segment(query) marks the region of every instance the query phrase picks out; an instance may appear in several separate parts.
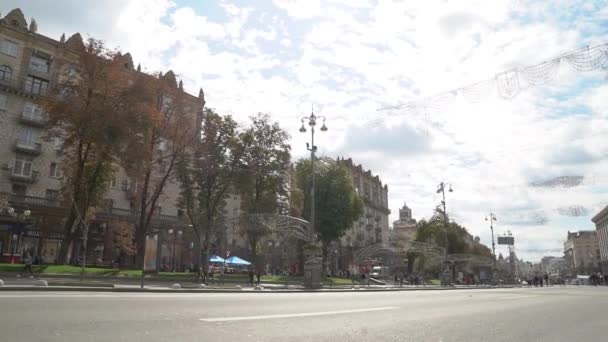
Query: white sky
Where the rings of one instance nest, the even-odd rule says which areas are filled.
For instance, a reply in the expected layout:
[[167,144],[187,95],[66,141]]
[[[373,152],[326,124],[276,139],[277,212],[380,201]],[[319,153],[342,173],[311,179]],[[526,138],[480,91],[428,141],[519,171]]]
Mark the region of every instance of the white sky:
[[[293,155],[305,156],[305,137],[297,132],[300,117],[308,114],[313,103],[318,114],[326,116],[330,131],[317,139],[321,154],[350,157],[376,174],[389,186],[389,202],[393,220],[405,200],[417,218],[429,217],[441,198],[434,191],[441,180],[451,183],[455,191],[447,196],[448,213],[488,245],[490,233],[484,218],[490,210],[498,215],[497,233],[510,229],[515,234],[517,254],[533,261],[544,255],[560,255],[567,230],[594,229],[590,217],[608,203],[606,96],[608,92],[605,71],[581,74],[562,61],[555,80],[546,85],[527,89],[512,100],[503,100],[492,87],[480,87],[448,101],[422,101],[429,106],[426,111],[401,109],[377,111],[382,107],[427,99],[433,95],[492,77],[510,68],[531,65],[570,50],[607,42],[608,8],[605,1],[465,0],[393,1],[371,0],[332,0],[218,1],[116,0],[97,2],[70,0],[4,0],[0,6],[2,16],[15,7],[21,7],[27,17],[36,17],[40,32],[55,38],[77,32],[92,36],[128,52],[149,72],[172,69],[182,78],[187,89],[196,95],[203,86],[208,106],[243,120],[257,112],[268,112],[292,134]],[[531,187],[530,182],[541,182],[562,176],[584,176],[582,183],[572,188]],[[582,216],[566,216],[572,206],[581,207]]]

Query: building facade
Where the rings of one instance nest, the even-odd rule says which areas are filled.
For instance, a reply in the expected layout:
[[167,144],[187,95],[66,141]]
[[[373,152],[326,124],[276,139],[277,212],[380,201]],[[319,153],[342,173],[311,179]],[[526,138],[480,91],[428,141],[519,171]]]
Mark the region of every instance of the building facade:
[[352,226],[339,241],[339,246],[334,250],[336,255],[340,255],[338,264],[338,268],[345,270],[352,267],[354,251],[359,248],[376,244],[388,244],[389,240],[389,217],[390,211],[388,205],[388,186],[382,183],[378,175],[374,176],[370,170],[365,170],[360,164],[356,165],[351,159],[338,158],[337,162],[344,166],[349,172],[355,189],[360,196],[362,196],[364,203],[364,208],[362,217],[357,221]]
[[[67,39],[63,36],[58,40],[38,34],[37,23],[32,19],[29,25],[20,9],[14,9],[0,20],[0,194],[8,200],[8,204],[18,215],[7,215],[6,210],[0,210],[0,256],[4,261],[17,259],[26,252],[36,256],[46,263],[54,263],[63,237],[63,221],[67,212],[60,199],[63,176],[61,142],[44,138],[48,128],[43,110],[35,104],[37,97],[42,96],[55,85],[65,67],[78,62],[75,49],[83,44],[80,34],[76,33]],[[119,169],[105,197],[103,206],[96,214],[89,231],[87,259],[106,263],[114,261],[120,253],[115,247],[112,225],[118,222],[134,222],[136,187],[124,170]],[[159,233],[160,264],[169,263],[173,266],[187,264],[186,259],[191,259],[191,248],[188,228],[183,219],[183,213],[178,207],[179,185],[173,176],[164,189],[154,213],[152,228]],[[204,105],[204,96],[201,90],[198,97],[184,93],[173,72],[169,71],[159,77],[148,75],[151,82],[161,82],[183,94],[189,111],[184,113],[195,125]],[[129,53],[117,56],[124,65],[124,73],[145,75],[135,68]],[[20,214],[27,212],[32,213],[28,218]]]
[[599,270],[600,255],[598,240],[596,231],[578,231],[576,232],[568,232],[567,240],[564,243],[564,257],[576,273],[588,273]]
[[608,274],[608,206],[604,208],[592,218],[592,222],[596,225],[596,232],[598,241],[600,256],[600,267],[603,274]]
[[412,212],[410,208],[404,203],[403,207],[399,209],[399,219],[393,222],[393,226],[390,234],[392,243],[396,243],[409,241],[413,241],[415,238],[417,224],[416,220],[412,218]]

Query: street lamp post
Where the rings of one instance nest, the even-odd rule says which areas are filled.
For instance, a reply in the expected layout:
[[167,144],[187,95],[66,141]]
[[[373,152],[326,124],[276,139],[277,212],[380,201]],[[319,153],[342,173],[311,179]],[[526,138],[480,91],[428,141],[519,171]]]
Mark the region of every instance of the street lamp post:
[[325,123],[326,118],[323,116],[316,116],[312,111],[310,116],[301,118],[302,127],[298,130],[302,133],[306,133],[307,130],[305,126],[305,122],[308,121],[308,126],[310,127],[311,135],[311,142],[310,146],[307,142],[307,148],[311,153],[311,175],[312,179],[311,183],[311,205],[310,214],[309,237],[312,239],[314,235],[315,213],[315,186],[316,178],[314,165],[315,163],[315,154],[317,150],[317,147],[314,142],[315,130],[316,123],[317,119],[323,119],[323,124],[320,130],[325,133],[328,129]]
[[23,227],[27,222],[27,221],[31,215],[31,211],[29,209],[25,209],[21,214],[16,213],[15,209],[12,207],[5,208],[7,214],[12,217],[16,219],[19,229],[17,230],[18,234],[11,234],[11,264],[14,264],[15,255],[18,248],[22,232]]
[[184,232],[181,230],[175,230],[171,227],[168,231],[169,235],[172,235],[173,242],[172,251],[172,272],[176,272],[176,246],[177,236],[181,236]]
[[453,276],[450,268],[448,262],[448,249],[449,245],[448,234],[448,218],[447,214],[446,205],[445,190],[446,186],[450,186],[448,192],[453,192],[452,184],[447,184],[442,181],[438,186],[437,193],[442,193],[442,199],[441,203],[443,207],[444,225],[445,243],[446,241],[444,252],[444,260],[447,270],[450,274],[449,279],[451,285]]
[[494,213],[490,212],[489,216],[485,218],[486,221],[490,221],[490,225],[492,242],[492,250],[493,258],[494,270],[496,270],[496,261],[495,246],[493,224],[496,220],[497,221],[496,215]]
[[[324,120],[320,130],[325,133],[328,129],[325,123],[326,118],[323,116],[316,116],[312,110],[310,116],[301,118],[302,127],[298,130],[302,133],[308,132],[305,126],[307,123],[311,132],[311,141],[310,146],[307,142],[307,148],[311,153],[311,189],[310,195],[311,199],[310,212],[310,221],[308,229],[309,242],[314,243],[315,237],[315,185],[316,181],[315,168],[315,154],[317,150],[317,147],[314,142],[315,128],[318,119]],[[305,271],[305,285],[309,287],[318,287],[321,283],[320,281],[321,271],[317,262],[313,260],[313,256],[312,255],[308,263],[309,269]],[[314,272],[316,276],[312,276]]]

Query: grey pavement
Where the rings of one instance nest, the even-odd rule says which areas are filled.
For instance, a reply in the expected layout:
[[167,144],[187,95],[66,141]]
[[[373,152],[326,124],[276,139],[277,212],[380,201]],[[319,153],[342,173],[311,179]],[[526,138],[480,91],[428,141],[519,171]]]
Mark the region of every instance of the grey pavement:
[[605,341],[608,328],[606,313],[608,306],[608,288],[577,287],[530,288],[444,291],[283,293],[267,295],[251,293],[205,294],[175,293],[162,294],[146,293],[38,292],[0,292],[0,322],[1,340],[10,341],[297,341]]

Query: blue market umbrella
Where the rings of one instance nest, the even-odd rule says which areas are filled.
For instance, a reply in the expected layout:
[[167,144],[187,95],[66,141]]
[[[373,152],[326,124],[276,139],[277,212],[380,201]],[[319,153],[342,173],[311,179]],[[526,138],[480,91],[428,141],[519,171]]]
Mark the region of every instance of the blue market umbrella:
[[247,261],[236,256],[232,256],[227,259],[226,258],[226,263],[233,265],[240,265],[242,266],[251,265],[251,263]]
[[221,263],[225,261],[226,260],[216,255],[211,255],[209,259],[209,262],[214,262]]

